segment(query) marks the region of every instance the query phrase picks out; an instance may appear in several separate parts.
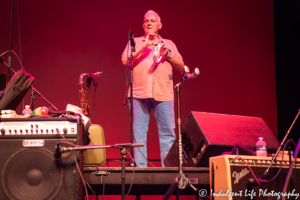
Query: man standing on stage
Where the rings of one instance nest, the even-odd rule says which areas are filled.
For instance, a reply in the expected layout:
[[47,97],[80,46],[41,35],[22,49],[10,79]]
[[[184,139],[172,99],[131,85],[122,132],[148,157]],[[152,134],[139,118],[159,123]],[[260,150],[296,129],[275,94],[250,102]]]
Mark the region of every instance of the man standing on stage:
[[[163,39],[157,32],[162,28],[162,24],[159,15],[155,12],[151,10],[145,14],[143,24],[145,35],[134,39],[136,46],[136,52],[132,52],[133,58],[133,121],[134,143],[144,143],[145,147],[134,147],[134,156],[137,167],[147,167],[147,134],[151,109],[153,109],[158,129],[159,135],[160,151],[162,166],[164,167],[163,162],[175,140],[175,134],[174,130],[175,126],[174,107],[174,98],[172,74],[173,68],[181,72],[184,68],[184,64],[182,58],[173,42],[169,40]],[[164,45],[160,49],[160,54],[163,58],[158,62],[154,61],[154,52],[157,46],[162,41]],[[128,44],[122,55],[122,62],[125,66],[127,63],[127,55],[131,55],[127,51]]]

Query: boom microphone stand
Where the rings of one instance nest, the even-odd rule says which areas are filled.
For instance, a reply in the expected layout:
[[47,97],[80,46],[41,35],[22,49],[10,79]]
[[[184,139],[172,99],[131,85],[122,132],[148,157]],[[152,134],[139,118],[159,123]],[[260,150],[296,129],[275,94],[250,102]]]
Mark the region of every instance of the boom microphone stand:
[[[130,115],[130,120],[131,138],[131,143],[135,143],[135,141],[133,141],[134,136],[133,129],[133,75],[132,62],[133,58],[132,53],[136,51],[135,48],[135,44],[131,30],[130,31],[129,37],[131,49],[130,57],[128,58],[129,62],[128,67],[129,68],[129,72],[127,80],[130,79]],[[128,94],[128,90],[129,84],[127,84],[124,100],[124,105],[126,105]],[[131,154],[133,154],[133,147],[131,147]],[[131,165],[134,165],[134,163],[131,163]]]
[[189,74],[189,69],[185,65],[184,69],[184,73],[181,82],[180,82],[175,86],[177,93],[177,113],[178,117],[177,121],[178,135],[179,157],[179,170],[178,175],[179,176],[175,177],[175,180],[168,190],[163,199],[164,200],[168,200],[173,193],[178,188],[176,199],[179,199],[180,189],[185,189],[188,185],[196,194],[199,190],[197,188],[192,185],[190,181],[184,174],[182,164],[183,163],[182,158],[182,145],[181,124],[181,119],[180,98],[180,86],[184,80],[191,79],[197,76],[200,72],[198,68],[195,68],[195,70],[193,74]]
[[11,74],[10,69],[11,71],[11,58],[12,42],[12,37],[13,21],[13,10],[14,2],[15,1],[11,0],[11,16],[10,31],[10,45],[9,54],[8,63],[8,67],[7,82],[11,81],[10,80]]
[[90,145],[71,147],[67,147],[59,146],[59,144],[57,144],[56,149],[55,157],[60,157],[62,152],[77,150],[97,149],[110,148],[119,148],[120,150],[121,155],[122,159],[122,169],[121,173],[122,191],[122,200],[125,200],[125,162],[126,152],[126,148],[130,148],[144,146],[144,144],[142,143],[130,144],[132,143],[120,143],[122,144],[108,145]]
[[278,149],[277,150],[277,151],[273,157],[273,158],[269,166],[265,171],[262,177],[262,178],[267,175],[273,163],[277,157],[277,156],[279,153],[279,152],[284,144],[289,135],[291,130],[299,116],[300,112],[300,108],[298,111],[298,112],[291,125],[287,131]]
[[[33,107],[33,102],[35,99],[34,95],[37,94],[49,104],[54,110],[59,110],[50,102],[38,91],[32,86],[31,85],[31,89],[32,89],[30,93],[31,99],[31,101],[30,106],[32,111],[34,110],[33,108],[34,106]],[[10,70],[14,73],[16,73],[14,69],[10,67],[9,70]],[[3,63],[8,67],[8,66],[4,61]]]
[[35,99],[34,95],[37,94],[49,104],[54,110],[59,110],[50,102],[38,91],[32,86],[31,85],[31,89],[32,89],[30,93],[31,98],[31,102],[30,105],[32,112],[34,109],[33,102]]

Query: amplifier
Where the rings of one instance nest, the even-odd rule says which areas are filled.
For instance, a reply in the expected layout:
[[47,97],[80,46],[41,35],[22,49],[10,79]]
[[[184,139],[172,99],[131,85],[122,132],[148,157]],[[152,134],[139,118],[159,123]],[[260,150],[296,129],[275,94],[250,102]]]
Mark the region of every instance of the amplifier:
[[4,118],[0,119],[0,132],[1,130],[0,138],[13,138],[33,136],[34,137],[38,137],[40,136],[44,138],[52,137],[56,137],[60,134],[64,135],[68,137],[76,137],[80,129],[81,121],[79,124],[80,118]]
[[[58,159],[54,155],[58,141],[65,141],[74,144],[82,144],[83,126],[81,122],[81,118],[6,118],[0,120],[0,127],[1,131],[0,138],[0,172],[1,176],[0,189],[0,200],[13,199],[23,200],[36,199],[62,199],[79,200],[83,199],[83,188],[79,173],[83,171],[83,153],[80,151],[62,153]],[[69,146],[67,143],[62,146]]]
[[[261,183],[262,188],[252,181],[254,178],[250,170],[242,159],[233,155],[212,157],[209,159],[210,177],[210,191],[211,199],[219,200],[238,199],[267,199],[267,194],[270,199],[280,199],[284,195],[291,195],[286,199],[290,199],[293,195],[296,199],[300,192],[300,176],[299,172],[300,164],[300,159],[297,159],[294,171],[298,171],[294,174],[298,177],[294,177],[294,188],[288,187],[287,193],[282,193],[284,183],[290,163],[285,157],[282,163],[282,168],[278,176],[273,181],[266,183]],[[241,156],[251,168],[257,178],[261,178],[267,168],[272,160],[271,157]],[[273,164],[264,180],[269,180],[275,176],[279,169],[281,164],[281,158],[278,157]]]

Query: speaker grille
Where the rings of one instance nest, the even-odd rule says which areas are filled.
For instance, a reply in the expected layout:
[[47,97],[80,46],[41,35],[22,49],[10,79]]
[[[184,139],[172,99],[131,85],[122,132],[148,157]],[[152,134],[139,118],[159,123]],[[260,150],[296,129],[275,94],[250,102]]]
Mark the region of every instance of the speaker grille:
[[16,152],[6,163],[2,172],[2,181],[3,189],[5,193],[10,199],[31,200],[50,199],[54,199],[58,192],[61,188],[62,184],[63,170],[59,166],[55,166],[55,160],[52,152],[44,148],[38,148],[36,149],[22,149]]
[[[11,199],[26,200],[47,200],[51,199],[60,200],[76,200],[82,198],[82,189],[79,185],[79,176],[77,168],[76,170],[74,152],[63,153],[60,159],[56,160],[54,156],[55,147],[58,141],[57,139],[44,139],[44,147],[41,148],[33,147],[24,148],[22,144],[24,139],[0,139],[0,171],[1,175],[0,190],[0,199],[3,200]],[[77,139],[66,139],[67,142],[76,143]],[[78,155],[76,151],[76,156],[78,159]]]

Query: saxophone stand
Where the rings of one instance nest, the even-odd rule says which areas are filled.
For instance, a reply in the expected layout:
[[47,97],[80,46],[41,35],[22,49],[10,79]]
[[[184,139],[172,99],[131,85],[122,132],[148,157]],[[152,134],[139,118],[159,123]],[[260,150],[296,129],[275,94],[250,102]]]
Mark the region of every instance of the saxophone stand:
[[[188,186],[196,193],[196,196],[199,192],[199,189],[198,189],[192,185],[190,181],[184,174],[182,164],[183,164],[182,151],[182,145],[181,124],[181,119],[180,98],[180,86],[184,80],[188,80],[187,79],[196,77],[200,72],[198,68],[196,68],[194,73],[191,76],[190,73],[187,77],[184,75],[181,82],[180,82],[175,86],[177,93],[177,113],[178,117],[177,121],[178,137],[179,157],[179,170],[178,175],[173,183],[169,188],[164,197],[163,200],[168,200],[177,188],[176,200],[180,199],[179,198],[180,192],[181,189],[185,189],[187,185]],[[186,75],[188,71],[189,73],[189,69],[185,66],[184,71]],[[203,197],[200,198],[204,199],[208,199],[209,198]],[[198,200],[199,196],[197,196]]]

